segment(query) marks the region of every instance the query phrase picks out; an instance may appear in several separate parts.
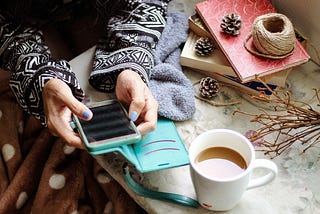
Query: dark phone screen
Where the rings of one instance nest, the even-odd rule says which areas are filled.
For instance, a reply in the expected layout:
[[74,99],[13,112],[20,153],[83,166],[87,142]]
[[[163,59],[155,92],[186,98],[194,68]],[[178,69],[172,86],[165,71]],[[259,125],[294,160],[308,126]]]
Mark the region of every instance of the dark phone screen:
[[116,102],[109,104],[90,108],[93,113],[93,117],[90,121],[86,121],[79,119],[84,133],[86,136],[89,143],[91,143],[108,139],[119,137],[136,133],[130,123],[129,119],[118,102]]

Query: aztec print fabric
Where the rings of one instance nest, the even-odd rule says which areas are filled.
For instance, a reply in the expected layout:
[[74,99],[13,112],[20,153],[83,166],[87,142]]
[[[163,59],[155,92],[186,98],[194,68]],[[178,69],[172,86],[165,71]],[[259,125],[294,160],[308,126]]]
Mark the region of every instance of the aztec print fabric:
[[[96,89],[107,92],[114,92],[117,75],[123,70],[129,68],[139,73],[143,80],[148,84],[151,69],[154,65],[153,58],[153,52],[165,25],[165,20],[168,0],[161,1],[153,0],[145,0],[144,2],[137,0],[124,0],[126,7],[115,16],[111,18],[105,30],[106,33],[97,45],[92,73],[89,79],[90,84]],[[46,121],[44,113],[42,95],[42,90],[45,83],[52,78],[59,78],[69,85],[75,97],[81,101],[84,97],[84,93],[79,84],[67,61],[52,59],[50,51],[45,44],[41,31],[33,28],[24,28],[5,19],[5,17],[0,15],[0,68],[12,72],[10,86],[22,108],[30,114],[34,116],[38,119],[45,125]],[[101,6],[108,7],[108,5],[113,3],[109,0],[97,0]]]
[[117,75],[124,69],[131,69],[139,73],[142,79],[148,84],[150,75],[150,72],[154,65],[153,52],[164,28],[167,14],[167,2],[149,3],[140,3],[140,1],[128,1],[128,10],[123,10],[116,16],[110,19],[105,30],[106,33],[97,45],[94,62],[93,69],[89,79],[91,85],[98,90],[103,91],[110,92],[114,91]]
[[45,45],[42,33],[32,28],[22,28],[21,26],[8,22],[5,17],[0,15],[0,43],[1,47],[0,52],[0,67],[5,70],[12,71],[10,82],[10,86],[22,108],[30,114],[34,116],[41,121],[42,124],[45,124],[45,117],[43,107],[42,94],[42,90],[45,83],[52,78],[59,78],[69,85],[73,92],[74,96],[80,100],[84,98],[84,94],[78,82],[67,61],[62,60],[56,61],[50,58],[50,51],[46,45]]

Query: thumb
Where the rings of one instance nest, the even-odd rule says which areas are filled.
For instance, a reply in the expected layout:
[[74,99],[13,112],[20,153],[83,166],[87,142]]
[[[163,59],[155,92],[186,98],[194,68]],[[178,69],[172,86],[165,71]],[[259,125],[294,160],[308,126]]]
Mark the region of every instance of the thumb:
[[78,117],[85,120],[90,120],[92,118],[93,114],[91,110],[84,104],[78,100],[73,96],[70,97],[72,98],[66,99],[66,103],[65,103],[72,113]]
[[145,100],[144,93],[140,93],[142,92],[140,90],[138,94],[136,90],[133,90],[132,95],[132,100],[129,107],[129,113],[128,111],[129,116],[132,121],[136,121],[139,116],[145,105]]

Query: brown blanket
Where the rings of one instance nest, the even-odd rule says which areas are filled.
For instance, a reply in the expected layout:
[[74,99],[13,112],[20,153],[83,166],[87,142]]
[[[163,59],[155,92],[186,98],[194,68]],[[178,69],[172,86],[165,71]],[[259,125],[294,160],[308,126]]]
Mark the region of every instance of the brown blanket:
[[0,213],[30,213],[34,214],[41,213],[60,213],[144,213],[144,210],[137,205],[123,189],[86,151],[72,148],[68,146],[61,140],[51,135],[46,128],[43,128],[37,120],[23,112],[17,103],[14,96],[9,87],[9,72],[0,71],[0,158]]

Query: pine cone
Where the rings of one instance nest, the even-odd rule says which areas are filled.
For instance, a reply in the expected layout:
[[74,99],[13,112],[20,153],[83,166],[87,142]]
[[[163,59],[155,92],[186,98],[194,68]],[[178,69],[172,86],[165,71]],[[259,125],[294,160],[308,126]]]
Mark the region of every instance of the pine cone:
[[199,90],[201,95],[202,96],[206,98],[211,98],[217,95],[220,89],[220,85],[219,85],[218,81],[213,78],[209,77],[205,77],[200,80],[200,86]]
[[210,38],[206,37],[201,37],[196,41],[195,46],[195,51],[198,56],[207,56],[211,54],[214,49],[214,44],[212,40]]
[[239,34],[240,33],[241,23],[241,18],[239,15],[232,13],[224,16],[220,25],[221,28],[224,33],[235,36]]

